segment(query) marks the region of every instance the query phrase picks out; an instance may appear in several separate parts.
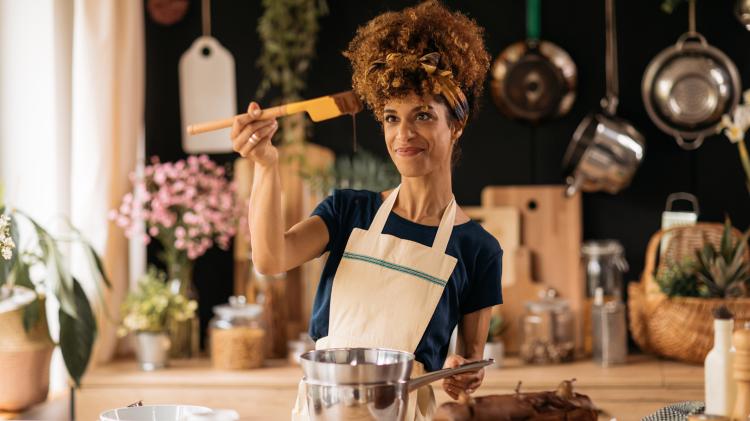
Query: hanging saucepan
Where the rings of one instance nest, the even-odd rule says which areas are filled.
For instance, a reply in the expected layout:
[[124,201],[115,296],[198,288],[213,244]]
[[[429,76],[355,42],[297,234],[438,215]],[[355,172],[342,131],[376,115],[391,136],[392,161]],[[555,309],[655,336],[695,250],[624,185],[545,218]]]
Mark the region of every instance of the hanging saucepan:
[[736,66],[724,53],[708,44],[703,36],[695,31],[695,19],[694,0],[690,0],[689,31],[681,36],[675,45],[664,50],[651,61],[647,68],[642,81],[642,96],[647,111],[652,121],[664,132],[674,137],[680,147],[687,150],[693,150],[701,145],[705,137],[715,133],[723,115],[732,111],[739,101],[740,89],[740,77]]
[[577,69],[571,57],[561,48],[550,42],[540,40],[540,0],[527,0],[527,39],[513,44],[505,49],[494,61],[491,72],[491,93],[496,106],[507,116],[535,122],[546,118],[562,116],[570,110],[574,101],[577,81]]
[[588,115],[578,126],[564,156],[563,165],[567,184],[566,195],[571,196],[579,190],[590,192],[603,190],[613,194],[618,192],[629,184],[643,157],[645,149],[645,139],[635,128],[626,121],[615,116],[618,103],[618,79],[617,62],[616,23],[614,11],[614,0],[605,0],[606,44],[605,66],[606,70],[606,97],[601,100],[602,112]]

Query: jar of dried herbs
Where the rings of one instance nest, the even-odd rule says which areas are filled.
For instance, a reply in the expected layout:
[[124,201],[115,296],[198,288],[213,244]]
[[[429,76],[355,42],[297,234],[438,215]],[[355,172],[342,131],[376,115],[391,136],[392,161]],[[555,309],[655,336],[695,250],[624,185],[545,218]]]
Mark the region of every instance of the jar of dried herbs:
[[263,321],[263,310],[261,305],[247,303],[244,296],[231,296],[228,304],[213,307],[214,316],[209,325],[210,349],[212,364],[214,368],[235,370],[256,368],[263,365],[265,353],[265,340],[266,334]]

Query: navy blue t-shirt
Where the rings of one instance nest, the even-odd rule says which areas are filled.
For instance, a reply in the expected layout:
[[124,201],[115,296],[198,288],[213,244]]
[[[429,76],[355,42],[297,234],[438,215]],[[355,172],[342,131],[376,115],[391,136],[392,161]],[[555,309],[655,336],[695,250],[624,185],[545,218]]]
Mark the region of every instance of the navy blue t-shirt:
[[[447,354],[450,338],[453,330],[463,315],[491,306],[502,303],[501,283],[502,263],[502,250],[497,240],[473,220],[454,226],[447,248],[446,253],[457,258],[457,263],[415,353],[416,359],[425,365],[427,372],[441,369]],[[314,303],[309,333],[315,341],[328,335],[330,302],[333,279],[353,228],[368,229],[382,202],[381,193],[358,190],[335,190],[333,194],[320,203],[312,214],[321,217],[327,226],[330,240],[325,250],[331,252],[323,270]],[[384,227],[383,233],[418,242],[431,247],[438,228],[415,223],[391,212]]]

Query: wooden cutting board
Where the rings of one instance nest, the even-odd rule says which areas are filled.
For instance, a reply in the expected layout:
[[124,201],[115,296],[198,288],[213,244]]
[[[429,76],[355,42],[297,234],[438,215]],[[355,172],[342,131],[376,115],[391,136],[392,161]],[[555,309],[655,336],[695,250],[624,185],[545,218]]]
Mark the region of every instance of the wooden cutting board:
[[[546,287],[554,287],[562,298],[568,299],[576,320],[576,341],[579,349],[582,345],[582,336],[581,317],[585,294],[584,281],[580,260],[580,252],[582,237],[582,207],[580,194],[567,198],[564,194],[565,186],[489,186],[483,189],[481,201],[483,207],[512,206],[519,210],[521,217],[521,232],[520,247],[530,250],[531,272],[528,279],[521,283],[534,281]],[[521,315],[514,312],[508,322],[518,324]],[[506,304],[512,298],[508,297]]]

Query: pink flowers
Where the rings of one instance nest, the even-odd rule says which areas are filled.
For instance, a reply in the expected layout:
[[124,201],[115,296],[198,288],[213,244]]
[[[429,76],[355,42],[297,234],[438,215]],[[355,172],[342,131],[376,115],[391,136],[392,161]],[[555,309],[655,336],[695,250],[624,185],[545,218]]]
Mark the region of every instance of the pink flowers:
[[224,249],[228,249],[230,239],[235,233],[239,210],[236,205],[234,184],[226,181],[224,168],[218,166],[205,155],[195,156],[173,163],[160,163],[158,157],[153,157],[150,165],[144,169],[144,178],[139,178],[132,174],[130,178],[134,185],[134,191],[125,195],[119,208],[111,210],[109,216],[119,227],[124,228],[126,237],[131,238],[138,234],[137,220],[145,221],[147,234],[141,240],[148,245],[152,237],[158,239],[166,249],[183,254],[191,261],[202,255],[215,244]]

